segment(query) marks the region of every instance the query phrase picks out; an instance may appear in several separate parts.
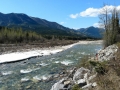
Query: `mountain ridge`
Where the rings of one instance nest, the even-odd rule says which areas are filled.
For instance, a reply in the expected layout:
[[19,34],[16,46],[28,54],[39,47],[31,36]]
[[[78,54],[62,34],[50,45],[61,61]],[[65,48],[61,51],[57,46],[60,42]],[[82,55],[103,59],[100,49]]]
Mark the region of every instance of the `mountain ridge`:
[[6,14],[0,13],[0,25],[7,26],[9,26],[9,24],[19,25],[22,24],[27,24],[32,25],[30,24],[35,25],[39,25],[43,27],[45,26],[46,27],[50,27],[60,29],[70,29],[68,28],[63,26],[55,22],[53,22],[43,19],[36,17],[28,16],[27,14],[19,13],[10,13]]
[[9,27],[22,28],[25,30],[30,30],[34,31],[43,35],[45,34],[46,35],[58,35],[67,36],[82,37],[86,37],[84,38],[89,37],[96,38],[96,36],[92,35],[91,35],[90,31],[88,34],[88,30],[83,29],[83,31],[79,30],[81,29],[77,30],[71,29],[67,27],[61,25],[55,22],[53,22],[43,19],[36,17],[28,16],[27,14],[21,13],[12,13],[4,14],[0,12],[0,26],[5,26]]
[[101,28],[90,26],[91,27],[77,29],[79,32],[91,37],[102,38],[103,36],[103,34],[105,30],[102,28]]

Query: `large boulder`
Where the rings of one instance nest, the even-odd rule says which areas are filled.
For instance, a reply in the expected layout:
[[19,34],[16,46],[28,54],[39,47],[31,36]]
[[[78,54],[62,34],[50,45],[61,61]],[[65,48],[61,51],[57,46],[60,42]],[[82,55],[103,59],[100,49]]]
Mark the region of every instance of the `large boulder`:
[[73,77],[73,81],[78,84],[78,83],[82,82],[80,83],[85,83],[88,77],[89,74],[90,76],[90,70],[88,69],[86,69],[82,67],[78,69],[75,73]]
[[77,70],[74,75],[73,78],[74,83],[79,85],[79,88],[80,86],[83,90],[87,90],[91,88],[96,86],[96,83],[92,81],[96,76],[98,74],[94,74],[94,75],[90,73],[92,72],[88,69],[86,69],[82,67],[78,69]]
[[109,46],[102,50],[98,51],[97,56],[96,56],[98,61],[106,61],[111,59],[115,57],[115,53],[116,53],[118,49],[117,45],[114,44],[114,45]]

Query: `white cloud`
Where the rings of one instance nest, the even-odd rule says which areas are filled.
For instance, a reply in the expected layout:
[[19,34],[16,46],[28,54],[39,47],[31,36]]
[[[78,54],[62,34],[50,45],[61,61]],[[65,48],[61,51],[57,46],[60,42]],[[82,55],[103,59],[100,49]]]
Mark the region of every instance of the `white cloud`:
[[94,23],[93,26],[95,27],[99,27],[99,23]]
[[[112,9],[116,6],[111,5],[107,5],[101,8],[87,8],[86,10],[76,14],[71,14],[70,17],[72,18],[85,17],[96,17],[103,12],[102,11],[102,10],[107,8],[109,11],[114,10]],[[119,10],[120,10],[120,5],[116,7],[118,11]]]
[[74,19],[78,17],[80,15],[78,14],[71,14],[70,17]]
[[96,27],[100,28],[104,28],[104,25],[101,23],[94,23],[93,26]]
[[62,25],[66,23],[67,22],[60,22],[61,25],[62,23]]
[[103,10],[107,10],[108,14],[109,13],[116,7],[112,5],[107,5],[99,9],[99,13],[102,14],[103,13],[104,15],[105,11]]
[[98,16],[99,13],[99,9],[93,8],[90,8],[86,9],[86,10],[82,12],[81,11],[79,15],[83,17],[94,17]]
[[72,29],[79,30],[77,29],[81,29],[79,28],[73,27]]
[[117,6],[117,10],[119,10],[120,12],[120,6]]

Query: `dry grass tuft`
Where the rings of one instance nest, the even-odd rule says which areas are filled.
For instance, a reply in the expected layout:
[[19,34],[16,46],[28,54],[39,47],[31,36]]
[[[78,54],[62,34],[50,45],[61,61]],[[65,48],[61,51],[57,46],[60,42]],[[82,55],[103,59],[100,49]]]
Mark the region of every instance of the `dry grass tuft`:
[[[119,48],[116,54],[115,53],[115,58],[114,58],[111,60],[103,62],[93,61],[95,60],[90,61],[89,62],[88,57],[84,57],[81,61],[79,65],[80,66],[87,68],[93,71],[94,69],[94,72],[97,72],[97,77],[92,81],[97,82],[97,87],[94,87],[88,90],[120,90],[120,43],[117,43],[117,45]],[[75,90],[77,90],[76,88]]]
[[108,71],[103,75],[102,75],[98,73],[97,77],[95,78],[95,82],[96,81],[98,85],[97,88],[90,89],[93,90],[120,90],[120,43],[117,43],[117,44],[119,48],[118,52],[115,54],[116,56],[117,57],[107,62],[105,67],[103,68],[106,68]]

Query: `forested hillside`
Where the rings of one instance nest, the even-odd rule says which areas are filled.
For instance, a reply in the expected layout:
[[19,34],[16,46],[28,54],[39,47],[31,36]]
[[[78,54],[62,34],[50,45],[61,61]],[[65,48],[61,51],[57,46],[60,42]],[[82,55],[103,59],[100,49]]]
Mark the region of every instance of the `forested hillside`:
[[87,39],[90,38],[88,39],[94,38],[94,39],[97,37],[92,37],[95,35],[90,36],[92,35],[88,35],[84,33],[82,33],[77,30],[71,29],[63,26],[55,22],[51,22],[44,19],[33,17],[27,15],[22,13],[12,13],[6,14],[0,13],[0,26],[2,26],[10,28],[16,28],[13,30],[19,29],[17,28],[22,28],[23,31],[28,31],[28,32],[30,31],[35,32],[39,34],[40,34],[46,38],[52,38],[53,36],[59,39],[71,39],[75,40],[78,39],[76,40],[80,39],[79,40],[83,39]]
[[[75,36],[74,34],[73,36],[71,35],[72,36],[66,35],[64,32],[63,35],[59,34],[55,35],[57,34],[41,34],[34,31],[26,30],[21,29],[23,28],[16,28],[12,27],[14,28],[2,27],[0,25],[0,43],[3,43],[1,44],[6,43],[27,43],[31,42],[29,43],[36,42],[38,43],[43,42],[41,43],[46,42],[49,40],[49,41],[64,40],[84,40],[89,38],[87,37]],[[92,39],[94,38],[90,38],[88,39]]]
[[32,42],[38,40],[38,41],[43,39],[41,36],[41,35],[31,31],[23,31],[22,28],[14,29],[14,28],[0,27],[0,43],[15,43],[28,42]]

